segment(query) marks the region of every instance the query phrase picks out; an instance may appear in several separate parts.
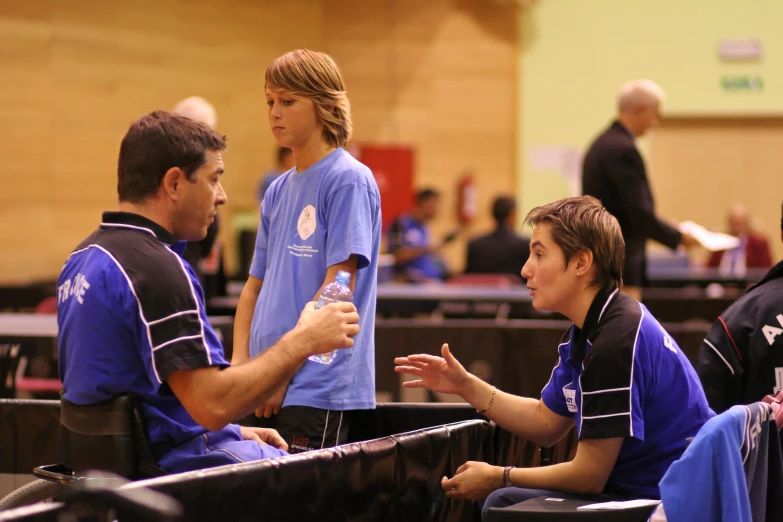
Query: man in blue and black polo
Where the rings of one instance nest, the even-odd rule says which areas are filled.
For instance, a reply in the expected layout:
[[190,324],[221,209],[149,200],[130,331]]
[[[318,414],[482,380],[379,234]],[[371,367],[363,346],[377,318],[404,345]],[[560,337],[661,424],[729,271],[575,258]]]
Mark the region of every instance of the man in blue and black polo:
[[224,358],[222,347],[206,316],[203,292],[193,268],[181,257],[186,241],[202,240],[226,196],[222,186],[224,137],[204,125],[184,117],[157,110],[133,123],[121,144],[118,171],[119,212],[105,212],[99,228],[81,243],[67,259],[58,281],[59,371],[63,386],[63,399],[79,405],[93,404],[131,393],[141,399],[153,453],[162,469],[176,472],[285,455],[286,444],[274,430],[240,427],[230,423],[250,413],[270,397],[280,383],[289,378],[309,355],[351,346],[359,328],[355,307],[347,302],[315,310],[312,303],[305,308],[296,327],[265,353],[234,368]]

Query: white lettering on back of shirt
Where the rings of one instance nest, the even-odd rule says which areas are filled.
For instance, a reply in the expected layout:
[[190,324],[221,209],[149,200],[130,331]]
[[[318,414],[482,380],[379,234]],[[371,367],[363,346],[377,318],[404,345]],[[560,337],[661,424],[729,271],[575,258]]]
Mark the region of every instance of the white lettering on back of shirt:
[[783,334],[783,314],[778,314],[776,317],[781,327],[779,328],[775,326],[769,325],[765,325],[761,328],[770,346],[774,343],[776,339],[779,335]]
[[63,303],[70,297],[75,297],[79,304],[83,304],[83,300],[86,292],[90,287],[90,285],[83,274],[79,273],[72,279],[67,280],[58,287],[58,302]]

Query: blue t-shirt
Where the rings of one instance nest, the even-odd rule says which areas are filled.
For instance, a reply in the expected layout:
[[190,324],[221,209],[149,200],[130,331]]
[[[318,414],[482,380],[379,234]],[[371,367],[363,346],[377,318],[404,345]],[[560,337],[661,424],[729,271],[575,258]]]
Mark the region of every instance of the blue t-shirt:
[[328,267],[345,261],[352,255],[358,256],[358,269],[355,282],[354,301],[360,316],[360,331],[352,348],[340,350],[331,364],[325,365],[308,360],[291,380],[282,406],[306,406],[330,410],[366,409],[375,407],[374,325],[376,305],[377,270],[381,231],[380,194],[371,171],[340,147],[300,174],[292,169],[273,182],[264,199],[254,256],[249,273],[264,283],[254,311],[250,340],[250,355],[255,356],[274,344],[296,325],[301,312],[323,284]]
[[[402,247],[427,247],[430,241],[429,232],[425,225],[407,214],[402,214],[390,225],[388,234],[389,253],[393,254]],[[441,259],[432,254],[424,254],[395,266],[395,272],[411,281],[419,281],[429,279],[443,279],[445,275],[445,267]]]
[[708,406],[704,392],[695,371],[683,352],[644,306],[617,290],[598,292],[581,330],[572,325],[558,347],[559,359],[550,379],[542,392],[542,399],[548,408],[562,416],[574,417],[579,439],[625,438],[613,470],[603,492],[631,498],[660,499],[658,483],[672,462],[679,458],[686,447],[686,438],[694,436],[699,429],[714,413]]
[[[95,404],[122,395],[133,394],[141,399],[153,453],[164,469],[180,471],[265,457],[253,441],[241,441],[238,427],[230,425],[217,432],[210,432],[196,423],[166,383],[170,373],[180,369],[193,369],[211,366],[227,367],[221,344],[206,315],[202,289],[193,270],[181,256],[187,242],[179,242],[161,226],[139,215],[120,212],[105,212],[100,228],[81,243],[66,261],[58,280],[58,330],[59,371],[65,399],[79,405]],[[223,443],[234,444],[232,452],[214,451]],[[282,452],[268,451],[269,456],[279,456]],[[208,452],[215,453],[208,460],[202,457]]]
[[270,171],[262,177],[258,185],[257,198],[258,203],[262,203],[265,195],[271,185],[282,173],[278,171]]

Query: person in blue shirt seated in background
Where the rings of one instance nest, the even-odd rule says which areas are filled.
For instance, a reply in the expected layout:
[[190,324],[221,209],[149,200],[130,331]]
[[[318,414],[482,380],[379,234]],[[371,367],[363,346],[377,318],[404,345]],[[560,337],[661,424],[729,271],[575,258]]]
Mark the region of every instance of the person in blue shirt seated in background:
[[532,254],[521,271],[533,298],[534,309],[559,312],[573,321],[557,348],[559,357],[540,399],[520,397],[502,392],[467,372],[443,344],[441,357],[422,354],[396,359],[396,371],[419,378],[403,384],[407,387],[423,387],[439,392],[458,394],[499,426],[543,446],[552,446],[576,426],[579,441],[573,461],[539,468],[496,467],[482,462],[467,462],[459,468],[453,478],[443,478],[442,485],[448,497],[477,500],[488,496],[483,509],[508,506],[539,496],[588,499],[660,498],[658,483],[671,463],[682,455],[688,439],[713,415],[695,371],[680,348],[643,305],[620,291],[624,256],[624,242],[617,220],[594,198],[587,196],[561,200],[532,210],[525,221],[534,226],[530,247]]
[[388,252],[394,256],[395,264],[395,280],[402,282],[423,282],[442,281],[447,277],[448,273],[444,262],[440,255],[442,248],[454,240],[459,235],[456,231],[445,236],[441,242],[435,243],[431,241],[428,223],[435,219],[439,213],[440,201],[440,194],[433,189],[427,188],[417,192],[413,209],[400,215],[393,221],[388,230]]
[[316,311],[312,302],[305,306],[293,328],[266,352],[242,364],[229,367],[222,346],[206,315],[203,290],[192,267],[181,257],[187,242],[203,240],[219,206],[227,201],[220,181],[225,169],[222,157],[226,138],[199,122],[163,111],[152,112],[133,123],[121,143],[118,168],[119,211],[104,213],[99,228],[77,246],[66,262],[58,280],[59,373],[63,384],[63,400],[87,406],[131,394],[140,398],[153,454],[161,468],[172,473],[286,455],[287,445],[275,430],[243,427],[233,424],[268,400],[282,382],[288,380],[310,355],[351,347],[359,330],[357,309],[350,303],[331,304]]

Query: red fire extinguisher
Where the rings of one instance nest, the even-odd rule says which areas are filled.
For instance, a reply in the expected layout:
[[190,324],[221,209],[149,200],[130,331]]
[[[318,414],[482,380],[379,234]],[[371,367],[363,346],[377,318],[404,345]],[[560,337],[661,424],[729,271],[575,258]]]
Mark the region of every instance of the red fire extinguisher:
[[460,224],[467,225],[475,218],[477,211],[477,189],[472,174],[464,174],[458,182],[457,215]]

